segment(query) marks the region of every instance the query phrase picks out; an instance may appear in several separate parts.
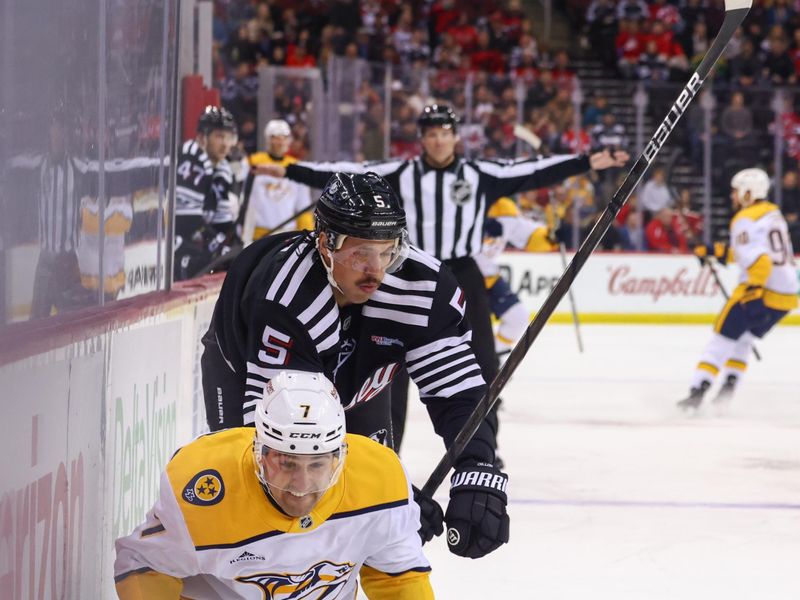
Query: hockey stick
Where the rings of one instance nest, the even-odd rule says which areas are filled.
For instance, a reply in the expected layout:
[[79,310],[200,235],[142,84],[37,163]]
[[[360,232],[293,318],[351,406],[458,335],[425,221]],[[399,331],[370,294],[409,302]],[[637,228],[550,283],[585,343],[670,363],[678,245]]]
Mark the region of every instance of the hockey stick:
[[538,136],[527,128],[519,124],[515,124],[513,130],[514,136],[530,145],[537,153],[541,147],[543,141]]
[[544,302],[538,313],[514,348],[483,396],[430,476],[421,491],[430,498],[443,481],[459,456],[492,407],[511,376],[523,359],[545,324],[587,260],[609,228],[618,213],[698,91],[735,31],[744,19],[752,4],[752,0],[725,0],[725,17],[720,31],[706,54],[638,159],[588,235],[577,251],[569,265]]
[[[729,302],[730,296],[725,288],[712,262],[709,258],[705,258],[703,262],[709,269],[718,287],[726,302]],[[755,345],[751,343],[752,350],[755,357],[758,361],[762,360],[761,356]]]
[[[580,331],[580,323],[575,300],[572,288],[570,287],[567,292],[570,304],[578,348],[580,353],[583,353],[583,348],[582,337]],[[563,242],[558,244],[563,268],[566,270],[568,266],[567,262],[565,246]]]

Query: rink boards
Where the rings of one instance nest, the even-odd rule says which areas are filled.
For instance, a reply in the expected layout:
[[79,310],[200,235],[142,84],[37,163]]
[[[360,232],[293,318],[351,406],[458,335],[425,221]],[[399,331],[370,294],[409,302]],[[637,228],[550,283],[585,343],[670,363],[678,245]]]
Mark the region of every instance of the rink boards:
[[[708,268],[702,268],[693,255],[668,255],[641,253],[598,252],[591,256],[573,284],[572,289],[581,322],[674,324],[683,323],[711,323],[724,304],[725,300]],[[538,310],[564,270],[562,259],[558,253],[535,254],[519,252],[505,252],[497,261],[504,277],[509,280],[511,287],[532,314]],[[734,265],[727,267],[715,267],[726,290],[730,292],[738,283],[739,269]],[[572,321],[569,297],[565,297],[558,306],[552,318],[554,322]],[[800,316],[796,311],[781,322],[785,324],[800,324]],[[574,253],[567,253],[566,260],[570,261]]]

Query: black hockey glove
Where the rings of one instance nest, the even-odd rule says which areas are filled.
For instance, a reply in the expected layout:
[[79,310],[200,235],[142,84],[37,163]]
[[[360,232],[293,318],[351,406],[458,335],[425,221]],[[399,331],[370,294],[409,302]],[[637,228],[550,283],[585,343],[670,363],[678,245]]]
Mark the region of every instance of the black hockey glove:
[[418,532],[424,545],[435,536],[441,535],[444,529],[443,524],[443,512],[441,507],[436,501],[424,494],[416,487],[412,486],[414,497],[414,501],[419,505],[420,511],[420,520],[421,526]]
[[447,540],[450,551],[457,555],[472,558],[480,558],[493,551],[509,540],[509,518],[506,511],[507,498],[506,491],[508,477],[492,464],[471,462],[459,466],[451,478],[450,500],[445,516],[447,527]]

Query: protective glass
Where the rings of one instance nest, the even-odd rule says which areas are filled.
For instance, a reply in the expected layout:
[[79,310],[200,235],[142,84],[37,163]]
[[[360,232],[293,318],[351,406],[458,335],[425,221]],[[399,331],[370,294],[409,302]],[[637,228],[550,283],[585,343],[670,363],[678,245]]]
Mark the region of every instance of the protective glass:
[[324,492],[336,483],[343,467],[346,454],[346,446],[330,453],[310,455],[287,454],[264,446],[262,450],[261,468],[264,481],[272,490],[280,490],[298,497]]
[[381,272],[392,273],[397,270],[408,255],[408,246],[406,236],[404,235],[399,239],[394,240],[394,245],[390,245],[386,242],[365,241],[348,247],[334,250],[332,256],[334,263],[355,271],[367,274]]

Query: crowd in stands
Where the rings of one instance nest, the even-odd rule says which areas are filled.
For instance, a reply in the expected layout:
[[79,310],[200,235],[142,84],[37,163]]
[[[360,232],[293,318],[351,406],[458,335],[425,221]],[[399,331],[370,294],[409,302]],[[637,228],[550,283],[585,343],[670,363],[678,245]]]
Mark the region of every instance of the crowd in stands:
[[[521,123],[542,140],[541,153],[584,152],[610,146],[631,150],[631,133],[619,122],[601,93],[576,103],[576,77],[567,50],[552,50],[534,34],[533,24],[518,0],[478,0],[467,5],[450,0],[329,0],[216,0],[214,27],[214,75],[224,103],[239,123],[241,151],[249,154],[257,150],[257,72],[260,66],[318,67],[324,75],[332,60],[365,59],[371,65],[393,65],[390,97],[383,94],[384,69],[365,70],[361,77],[352,136],[357,142],[351,155],[324,158],[366,160],[383,158],[387,147],[390,156],[409,157],[419,152],[416,116],[430,97],[452,104],[461,117],[462,152],[489,158],[513,158],[534,152],[514,136],[514,124]],[[569,0],[566,4],[594,57],[600,58],[622,78],[683,82],[707,49],[724,16],[724,0]],[[721,97],[713,129],[714,144],[732,144],[746,153],[753,146],[761,147],[771,114],[764,116],[763,98],[754,99],[756,86],[795,83],[800,62],[800,1],[766,0],[754,7],[745,27],[737,31],[718,68],[718,78],[732,86]],[[669,252],[685,251],[702,237],[703,219],[692,209],[690,190],[672,190],[657,169],[637,194],[643,210],[625,210],[603,243],[604,248]],[[570,247],[592,226],[602,208],[615,189],[620,173],[606,173],[602,179],[584,179],[538,193],[537,201],[542,210],[556,202],[561,236]],[[300,159],[311,158],[310,87],[303,80],[286,78],[274,86],[275,113],[292,125],[293,138],[289,153]],[[704,139],[702,103],[695,101],[686,116],[686,148],[693,161],[701,163]],[[795,195],[797,188],[796,164],[800,154],[800,115],[789,110],[782,120]],[[384,130],[385,103],[389,103],[391,128]]]

